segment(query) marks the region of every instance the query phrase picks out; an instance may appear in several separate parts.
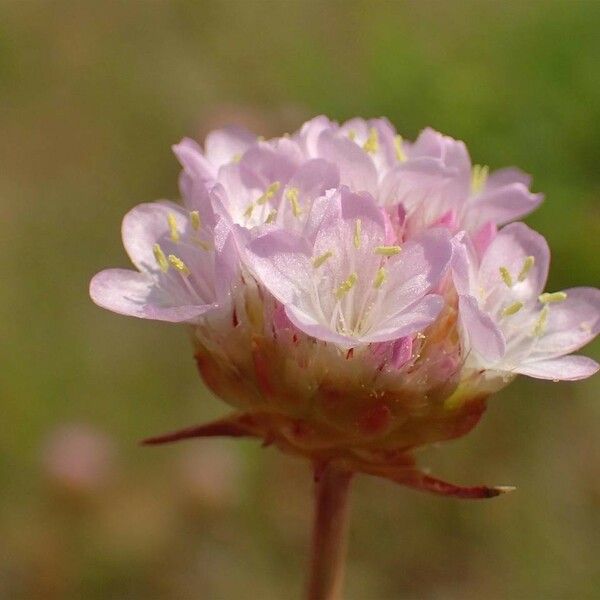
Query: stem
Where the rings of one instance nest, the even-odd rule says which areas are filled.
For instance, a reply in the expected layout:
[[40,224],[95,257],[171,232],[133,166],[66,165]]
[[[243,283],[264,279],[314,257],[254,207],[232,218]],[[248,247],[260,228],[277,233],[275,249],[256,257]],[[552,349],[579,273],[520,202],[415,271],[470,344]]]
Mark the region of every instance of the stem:
[[315,477],[315,513],[313,529],[312,552],[309,582],[307,600],[340,600],[343,581],[348,515],[348,495],[352,474],[329,464],[317,470]]

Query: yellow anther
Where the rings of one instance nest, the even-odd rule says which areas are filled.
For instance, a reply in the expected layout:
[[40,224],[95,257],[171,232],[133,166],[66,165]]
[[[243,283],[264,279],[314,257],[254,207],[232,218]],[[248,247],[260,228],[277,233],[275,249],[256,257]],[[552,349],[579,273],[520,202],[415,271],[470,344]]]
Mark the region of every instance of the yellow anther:
[[299,194],[299,189],[296,187],[289,187],[286,192],[286,199],[290,201],[294,217],[299,217],[302,211],[298,200]]
[[522,268],[519,274],[518,279],[519,282],[523,282],[527,277],[529,273],[535,264],[535,257],[533,256],[526,257]]
[[355,222],[354,241],[354,245],[357,250],[361,247],[361,238],[362,224],[361,219],[357,219]]
[[348,139],[352,141],[354,141],[356,138],[356,131],[354,130],[350,130],[348,133]]
[[156,261],[160,268],[163,272],[167,272],[169,267],[169,263],[160,245],[157,243],[153,245],[153,253]]
[[337,299],[343,298],[353,287],[356,283],[358,279],[357,273],[352,273],[338,288],[336,295]]
[[268,186],[266,192],[270,197],[274,196],[279,190],[281,186],[281,185],[280,181],[275,181]]
[[261,205],[264,204],[275,196],[275,194],[279,191],[281,184],[279,181],[275,181],[268,186],[263,194],[257,199],[257,204]]
[[377,289],[381,288],[381,287],[386,280],[387,276],[387,274],[385,268],[381,267],[382,268],[379,268],[374,279],[373,283],[373,287]]
[[505,284],[509,288],[513,286],[513,282],[512,277],[510,273],[506,267],[503,266],[499,268],[499,271],[502,279]]
[[197,231],[201,228],[201,219],[200,215],[198,211],[191,211],[189,217],[190,215],[190,221],[193,229]]
[[244,217],[249,218],[247,219],[251,218],[254,208],[254,204],[250,204],[247,208],[244,213]]
[[396,135],[394,138],[394,145],[395,149],[396,157],[399,162],[405,162],[407,159],[407,157],[403,147],[403,139],[401,135]]
[[318,268],[324,264],[327,260],[333,256],[333,252],[332,251],[328,251],[313,259],[313,263],[312,263],[315,268]]
[[567,293],[562,291],[552,293],[545,293],[541,294],[538,298],[540,302],[544,304],[555,303],[559,303],[565,301],[567,298]]
[[533,335],[537,337],[542,336],[546,329],[549,313],[549,308],[546,304],[541,311],[538,319],[536,323],[533,331]]
[[175,216],[172,212],[167,215],[167,219],[170,232],[170,236],[173,242],[178,242],[180,239],[180,235],[177,226],[177,221]]
[[236,154],[234,154],[231,160],[231,162],[235,164],[239,163],[242,157],[242,154],[238,153]]
[[472,170],[471,187],[473,193],[477,193],[481,191],[485,185],[488,177],[489,171],[489,166],[474,165]]
[[370,128],[368,137],[363,146],[363,148],[367,153],[374,154],[378,151],[379,147],[379,142],[378,133],[377,129],[373,127],[374,128]]
[[396,245],[390,246],[377,246],[374,251],[377,254],[385,256],[392,256],[396,255],[400,253],[402,249],[401,247]]
[[275,222],[277,215],[277,210],[273,209],[274,210],[271,210],[267,217],[266,222],[267,224],[271,224]]
[[189,276],[190,272],[186,264],[178,257],[172,254],[168,256],[169,263],[178,271],[185,276]]
[[511,316],[517,313],[521,310],[523,306],[523,302],[516,302],[508,306],[502,311],[502,315],[506,317]]

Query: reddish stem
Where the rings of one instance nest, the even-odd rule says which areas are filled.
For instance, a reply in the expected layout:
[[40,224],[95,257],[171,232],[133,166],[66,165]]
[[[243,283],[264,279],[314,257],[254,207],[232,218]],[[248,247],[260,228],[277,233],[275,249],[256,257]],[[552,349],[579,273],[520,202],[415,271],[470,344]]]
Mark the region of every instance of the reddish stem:
[[316,470],[315,479],[315,508],[310,575],[307,596],[308,600],[340,600],[343,582],[348,514],[348,495],[352,474],[330,464]]

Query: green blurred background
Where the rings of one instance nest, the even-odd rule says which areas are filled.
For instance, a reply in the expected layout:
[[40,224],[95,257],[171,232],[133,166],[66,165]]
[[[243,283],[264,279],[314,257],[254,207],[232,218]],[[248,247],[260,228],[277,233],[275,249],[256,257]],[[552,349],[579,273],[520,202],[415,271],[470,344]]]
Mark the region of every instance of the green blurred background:
[[[495,167],[516,164],[534,175],[534,190],[546,192],[546,204],[527,221],[546,235],[554,251],[550,289],[600,283],[600,76],[600,2],[293,2],[22,2],[0,1],[0,336],[0,598],[55,599],[282,599],[301,597],[311,514],[311,481],[307,465],[250,442],[207,441],[160,449],[138,448],[139,438],[223,414],[227,409],[204,390],[196,374],[185,329],[112,315],[95,307],[87,297],[88,278],[103,267],[128,265],[119,235],[121,216],[136,203],[177,195],[177,166],[169,147],[184,135],[203,136],[208,129],[231,121],[245,124],[264,135],[283,134],[319,112],[338,119],[386,115],[408,139],[428,124],[468,143],[474,161]],[[457,599],[600,598],[600,377],[574,385],[519,380],[493,400],[483,423],[466,439],[425,451],[420,459],[438,475],[460,483],[515,484],[516,493],[489,502],[473,503],[439,499],[364,477],[355,485],[346,594],[350,600],[410,598]],[[598,342],[586,352],[600,359]]]

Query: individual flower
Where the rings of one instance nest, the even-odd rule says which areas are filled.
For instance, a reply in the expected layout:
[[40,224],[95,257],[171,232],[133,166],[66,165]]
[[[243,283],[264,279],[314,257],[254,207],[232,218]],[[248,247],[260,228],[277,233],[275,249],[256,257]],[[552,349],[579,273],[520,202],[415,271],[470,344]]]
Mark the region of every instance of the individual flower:
[[489,173],[488,166],[472,165],[465,144],[427,128],[419,136],[413,144],[403,143],[403,159],[388,173],[381,186],[381,200],[385,205],[401,203],[405,213],[409,234],[437,224],[443,224],[453,231],[468,230],[474,234],[490,224],[499,226],[522,217],[534,210],[543,201],[543,195],[530,193],[529,188],[531,178],[517,169],[511,168]]
[[434,230],[405,246],[387,245],[384,215],[368,194],[354,194],[343,186],[339,191],[325,197],[326,208],[310,216],[303,235],[292,235],[284,229],[273,230],[252,241],[247,248],[247,263],[259,281],[282,305],[288,318],[298,329],[315,338],[349,348],[372,343],[394,341],[421,331],[431,324],[441,312],[444,302],[440,295],[430,293],[439,283],[450,261],[452,250],[448,234],[442,230]]
[[522,223],[515,223],[507,226],[498,233],[480,258],[468,244],[458,244],[455,256],[454,278],[459,296],[459,302],[465,349],[468,354],[465,369],[475,371],[485,370],[490,378],[499,375],[505,378],[521,374],[537,378],[555,380],[577,380],[592,376],[600,367],[594,360],[581,356],[566,356],[590,342],[600,332],[600,290],[592,288],[576,288],[554,292],[544,292],[550,261],[550,252],[545,239]]
[[233,236],[222,219],[217,224],[212,210],[203,209],[204,219],[198,209],[189,211],[172,202],[156,202],[138,205],[125,216],[122,226],[123,243],[131,260],[138,270],[110,269],[101,272],[92,279],[90,286],[91,297],[99,305],[120,314],[172,322],[196,322],[200,316],[228,304],[230,287],[237,268]]
[[386,119],[353,119],[340,125],[321,115],[288,136],[267,140],[235,127],[210,132],[203,147],[188,138],[173,147],[182,167],[180,186],[182,205],[165,201],[137,206],[123,221],[123,243],[137,271],[110,268],[92,279],[90,294],[99,305],[122,314],[190,324],[198,368],[207,386],[235,409],[223,420],[156,438],[152,443],[209,435],[254,436],[322,466],[382,476],[419,489],[463,497],[489,497],[503,492],[504,488],[454,486],[426,475],[415,466],[415,449],[466,434],[482,417],[488,396],[520,374],[541,378],[574,380],[592,375],[599,368],[592,359],[570,355],[599,333],[599,290],[586,288],[544,293],[550,255],[544,239],[521,223],[512,223],[538,206],[543,196],[530,192],[530,177],[513,168],[489,173],[488,168],[472,164],[465,144],[426,128],[413,143],[403,140]]

